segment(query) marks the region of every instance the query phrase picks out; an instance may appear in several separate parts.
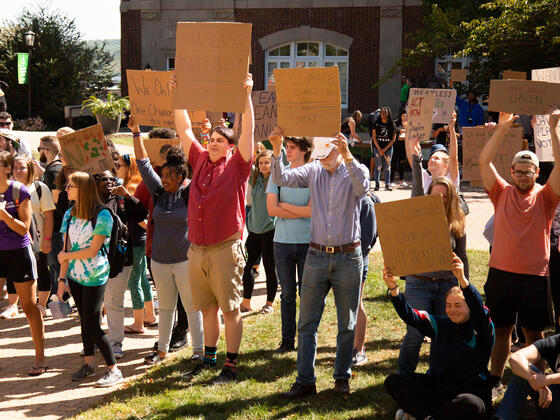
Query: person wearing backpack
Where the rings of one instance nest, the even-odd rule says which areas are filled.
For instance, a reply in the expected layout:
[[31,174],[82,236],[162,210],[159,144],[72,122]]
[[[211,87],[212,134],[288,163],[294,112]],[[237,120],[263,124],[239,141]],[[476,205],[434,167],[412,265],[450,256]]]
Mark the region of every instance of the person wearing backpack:
[[[131,227],[146,219],[147,212],[139,200],[121,190],[117,184],[113,172],[107,170],[94,176],[97,182],[99,196],[103,205],[110,209],[115,216],[118,229],[115,237],[111,237],[112,241],[107,253],[110,265],[109,282],[105,290],[104,305],[107,314],[108,334],[115,357],[120,359],[124,356],[122,348],[125,334],[124,325],[124,296],[132,269],[133,257],[132,246],[129,246]],[[114,240],[118,240],[119,235],[126,244],[121,246],[122,250],[118,251],[114,249]]]
[[74,205],[65,213],[60,231],[65,234],[63,250],[59,253],[58,258],[61,265],[58,289],[58,296],[61,301],[65,292],[70,290],[76,304],[80,318],[82,340],[84,349],[84,365],[72,375],[72,380],[79,381],[95,374],[94,359],[94,345],[96,345],[107,363],[107,370],[104,376],[95,383],[99,387],[108,387],[122,382],[123,376],[116,364],[116,360],[109,339],[100,326],[101,312],[105,290],[109,278],[110,268],[107,250],[110,244],[114,221],[111,210],[104,208],[100,209],[101,201],[98,194],[97,185],[93,176],[84,172],[79,171],[71,174],[66,187],[69,201],[74,201]]
[[[53,226],[53,217],[55,206],[50,190],[46,185],[35,179],[34,167],[31,159],[26,155],[16,155],[14,162],[13,178],[17,181],[26,186],[30,194],[30,198],[32,210],[32,217],[29,232],[32,242],[32,248],[37,262],[38,282],[38,295],[39,297],[37,305],[43,317],[46,316],[46,307],[51,291],[51,281],[47,259],[47,256],[50,251]],[[12,194],[17,207],[21,202],[21,191],[15,183]],[[16,293],[12,281],[7,282],[9,294]],[[17,295],[14,303],[17,305]]]
[[203,335],[202,313],[193,309],[190,281],[188,274],[188,259],[187,254],[190,243],[188,239],[187,211],[189,192],[189,186],[184,187],[183,183],[187,176],[187,167],[185,155],[180,147],[171,147],[166,156],[166,162],[161,168],[161,178],[151,166],[138,127],[133,118],[129,117],[128,127],[133,131],[134,153],[137,158],[138,169],[154,203],[153,216],[154,228],[151,264],[159,302],[159,334],[157,350],[145,357],[145,364],[154,365],[167,357],[174,320],[174,313],[179,293],[187,314],[189,327],[193,343],[193,358],[201,359],[204,345]]
[[[37,298],[36,281],[37,276],[35,260],[31,247],[31,241],[29,235],[29,229],[32,217],[30,194],[26,187],[20,183],[9,179],[14,165],[13,157],[9,152],[3,151],[0,155],[0,272],[14,283],[21,305],[29,324],[35,350],[35,363],[29,372],[29,376],[37,376],[47,372],[47,367],[44,352],[44,329],[42,317],[36,305]],[[14,184],[19,188],[19,206],[17,206],[13,198]]]

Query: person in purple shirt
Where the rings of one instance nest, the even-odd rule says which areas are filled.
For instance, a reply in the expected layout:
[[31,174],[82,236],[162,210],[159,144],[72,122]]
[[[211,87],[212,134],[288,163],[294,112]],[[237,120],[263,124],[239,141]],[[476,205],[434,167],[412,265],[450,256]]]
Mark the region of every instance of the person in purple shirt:
[[317,342],[317,332],[325,304],[325,299],[332,286],[334,292],[338,321],[337,350],[334,368],[335,394],[342,396],[349,394],[354,337],[361,290],[363,261],[360,243],[360,220],[361,200],[370,187],[368,168],[358,163],[350,153],[345,135],[339,133],[332,141],[333,148],[327,157],[294,169],[285,169],[281,159],[282,130],[277,127],[268,138],[273,146],[273,157],[271,167],[271,180],[280,187],[309,188],[311,199],[311,240],[305,263],[300,295],[300,313],[298,325],[298,337],[297,378],[289,391],[282,395],[288,400],[316,394],[316,378],[314,370]]
[[37,278],[36,261],[32,251],[29,230],[32,218],[30,195],[27,188],[21,183],[10,180],[14,164],[14,158],[9,152],[3,151],[0,155],[0,272],[14,283],[23,310],[28,320],[35,349],[35,362],[28,374],[32,376],[38,376],[47,371],[44,350],[44,328],[42,316],[37,306]]

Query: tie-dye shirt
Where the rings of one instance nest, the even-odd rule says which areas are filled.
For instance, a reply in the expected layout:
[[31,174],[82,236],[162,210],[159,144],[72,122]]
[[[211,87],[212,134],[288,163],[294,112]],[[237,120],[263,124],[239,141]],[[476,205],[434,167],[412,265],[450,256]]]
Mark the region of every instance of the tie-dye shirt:
[[[96,223],[94,229],[90,220],[81,219],[71,216],[71,208],[65,213],[60,231],[62,233],[67,233],[67,228],[69,223],[68,247],[70,251],[75,251],[87,248],[91,245],[94,235],[101,235],[106,236],[103,247],[108,251],[113,222],[113,220],[108,210],[101,210],[98,214]],[[110,269],[108,260],[105,252],[101,249],[95,257],[86,259],[73,259],[69,260],[69,264],[68,277],[84,286],[99,286],[105,283],[108,279]]]

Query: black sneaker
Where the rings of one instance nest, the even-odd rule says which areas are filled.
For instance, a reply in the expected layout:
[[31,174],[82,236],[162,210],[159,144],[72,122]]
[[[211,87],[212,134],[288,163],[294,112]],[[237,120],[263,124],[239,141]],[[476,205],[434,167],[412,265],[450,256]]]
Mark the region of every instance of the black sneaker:
[[188,342],[187,331],[181,329],[181,330],[174,329],[171,338],[169,348],[169,352],[175,352],[180,350],[187,346]]
[[282,394],[282,398],[291,400],[304,397],[316,395],[317,393],[315,384],[308,384],[308,385],[297,383],[294,383],[289,391]]
[[95,370],[94,366],[86,364],[84,364],[81,368],[72,375],[72,380],[74,381],[78,381],[82,380],[87,377],[93,376],[95,372]]
[[213,380],[212,384],[215,385],[220,385],[230,383],[236,381],[237,377],[237,374],[236,370],[234,370],[228,367],[224,366],[222,370],[218,376]]
[[282,340],[282,341],[279,346],[274,352],[276,354],[282,354],[293,351],[295,350],[294,341],[295,340]]
[[380,188],[377,184],[374,189],[374,191],[379,191]]
[[216,369],[216,365],[211,365],[205,362],[200,362],[202,363],[197,364],[192,370],[184,374],[182,374],[182,378],[189,381],[193,379],[196,376],[207,370],[214,370]]
[[392,189],[390,185],[386,185],[385,188],[386,191],[392,191]]

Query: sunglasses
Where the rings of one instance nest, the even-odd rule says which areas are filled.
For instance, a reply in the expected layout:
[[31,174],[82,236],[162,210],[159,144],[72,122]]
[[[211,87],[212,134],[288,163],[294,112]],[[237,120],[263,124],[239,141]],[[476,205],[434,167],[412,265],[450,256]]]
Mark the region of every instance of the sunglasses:
[[0,127],[9,127],[11,125],[12,121],[9,121],[5,122],[0,122]]

